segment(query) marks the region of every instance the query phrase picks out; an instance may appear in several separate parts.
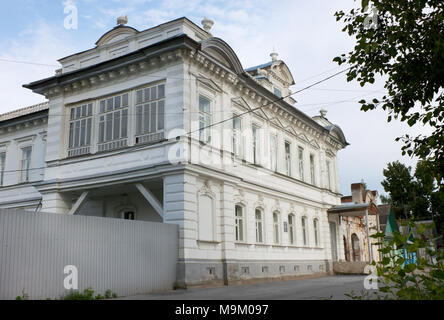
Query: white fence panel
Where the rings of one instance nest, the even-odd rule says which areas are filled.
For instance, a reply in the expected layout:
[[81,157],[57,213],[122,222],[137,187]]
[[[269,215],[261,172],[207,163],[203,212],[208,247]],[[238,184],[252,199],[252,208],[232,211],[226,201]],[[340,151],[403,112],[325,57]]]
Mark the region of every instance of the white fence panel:
[[80,291],[90,286],[98,293],[102,294],[109,289],[121,296],[171,289],[176,279],[176,270],[178,251],[178,229],[176,225],[139,221],[131,221],[108,218],[25,212],[20,210],[0,210],[0,299],[13,299],[24,291],[32,299],[59,298],[68,292],[63,284],[65,278],[64,269],[66,265],[75,265],[78,270],[78,283]]

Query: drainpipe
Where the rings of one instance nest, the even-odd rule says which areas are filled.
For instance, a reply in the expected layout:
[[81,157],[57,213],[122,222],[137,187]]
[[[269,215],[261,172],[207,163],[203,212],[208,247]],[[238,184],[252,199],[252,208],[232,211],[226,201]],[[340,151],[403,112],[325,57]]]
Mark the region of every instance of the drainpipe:
[[369,224],[368,215],[368,209],[365,210],[366,224],[367,242],[368,248],[369,262],[372,263],[373,259],[372,254],[372,250],[370,244],[369,231],[368,222]]

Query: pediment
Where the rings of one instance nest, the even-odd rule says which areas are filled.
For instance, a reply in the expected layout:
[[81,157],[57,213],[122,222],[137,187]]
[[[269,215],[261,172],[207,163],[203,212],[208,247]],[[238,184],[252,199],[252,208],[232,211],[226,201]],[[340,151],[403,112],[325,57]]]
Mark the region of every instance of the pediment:
[[298,137],[300,140],[306,143],[310,143],[309,139],[303,134],[300,134]]
[[139,33],[139,31],[131,27],[125,26],[117,26],[103,35],[101,37],[96,43],[97,46],[113,43],[126,38],[135,34]]
[[319,144],[314,140],[310,141],[310,144],[313,148],[318,149],[320,148]]
[[[253,107],[242,97],[237,97],[231,99],[233,103],[237,104],[239,106],[248,111],[255,109],[255,107]],[[252,113],[262,118],[265,118],[267,121],[269,118],[269,116],[264,112],[262,108],[252,111]]]
[[211,79],[202,76],[198,76],[197,79],[199,82],[220,93],[222,92],[222,90],[217,83],[216,83]]
[[230,46],[225,42],[221,39],[213,37],[203,40],[201,43],[201,50],[209,56],[212,57],[228,68],[232,70],[235,74],[240,74],[244,73],[243,68],[237,56]]

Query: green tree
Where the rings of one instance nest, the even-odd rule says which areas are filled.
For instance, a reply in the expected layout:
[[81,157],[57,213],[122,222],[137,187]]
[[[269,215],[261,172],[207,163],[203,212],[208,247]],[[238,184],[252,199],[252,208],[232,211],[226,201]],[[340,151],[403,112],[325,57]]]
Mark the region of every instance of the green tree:
[[411,167],[407,167],[398,161],[387,164],[387,169],[382,170],[385,178],[381,183],[385,191],[388,193],[391,200],[392,208],[394,214],[397,219],[402,218],[409,218],[411,209],[410,205],[413,201],[413,189],[414,191],[413,179],[411,175]]
[[366,111],[379,107],[388,112],[387,122],[396,117],[410,125],[430,125],[434,131],[429,135],[408,136],[399,137],[404,143],[402,149],[404,154],[430,160],[430,169],[440,185],[443,183],[444,161],[444,97],[443,92],[444,76],[444,2],[440,0],[377,0],[373,1],[362,0],[360,6],[351,10],[347,14],[341,11],[335,13],[336,19],[345,23],[343,30],[356,39],[354,50],[333,59],[340,64],[347,63],[350,67],[347,73],[347,81],[357,80],[361,86],[374,83],[377,74],[384,79],[387,93],[382,99],[360,100],[361,110]]
[[414,174],[411,174],[411,168],[406,166],[398,161],[387,164],[387,168],[382,171],[385,178],[381,183],[388,195],[387,197],[381,196],[380,198],[383,203],[390,203],[394,214],[397,219],[403,219],[412,218],[416,220],[425,220],[432,219],[435,223],[438,230],[441,234],[444,232],[444,189],[442,185],[438,185],[436,178],[432,174],[431,163],[427,161],[419,161],[416,166]]

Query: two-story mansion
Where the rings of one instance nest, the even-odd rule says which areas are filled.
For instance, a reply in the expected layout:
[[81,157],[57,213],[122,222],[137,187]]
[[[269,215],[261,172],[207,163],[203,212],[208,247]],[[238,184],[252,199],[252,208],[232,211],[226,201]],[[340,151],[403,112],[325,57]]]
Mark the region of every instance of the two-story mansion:
[[47,103],[0,115],[0,208],[20,207],[37,212],[84,215],[179,224],[178,283],[189,285],[210,282],[228,283],[253,278],[267,278],[331,272],[331,260],[344,258],[338,216],[328,216],[327,209],[340,203],[337,152],[348,145],[340,128],[327,120],[325,111],[313,118],[300,111],[290,96],[293,77],[287,65],[273,54],[270,62],[244,70],[235,53],[226,42],[210,34],[211,20],[203,19],[203,29],[184,17],[142,31],[126,26],[121,17],[117,26],[99,38],[94,48],[58,60],[63,67],[53,76],[24,86],[46,97]]

